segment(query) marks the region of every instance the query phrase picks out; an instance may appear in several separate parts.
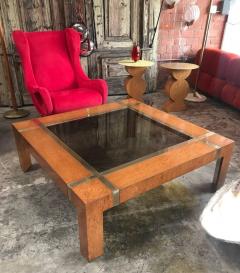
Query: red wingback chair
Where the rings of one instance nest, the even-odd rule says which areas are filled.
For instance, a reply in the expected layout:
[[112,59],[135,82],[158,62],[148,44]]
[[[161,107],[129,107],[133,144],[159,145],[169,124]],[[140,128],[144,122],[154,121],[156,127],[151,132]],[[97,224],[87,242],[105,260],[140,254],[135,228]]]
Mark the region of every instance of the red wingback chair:
[[22,63],[25,86],[32,98],[34,104],[41,115],[48,115],[72,110],[87,107],[98,105],[105,103],[107,99],[108,90],[106,82],[100,79],[91,80],[85,74],[80,65],[80,50],[81,34],[70,28],[60,31],[27,32],[19,31],[13,31],[13,39],[20,56]]

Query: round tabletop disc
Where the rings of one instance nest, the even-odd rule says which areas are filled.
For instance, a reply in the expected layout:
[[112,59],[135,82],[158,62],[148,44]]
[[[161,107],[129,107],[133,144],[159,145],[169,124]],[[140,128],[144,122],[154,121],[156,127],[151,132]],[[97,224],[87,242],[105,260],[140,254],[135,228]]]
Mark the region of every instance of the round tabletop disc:
[[171,62],[173,63],[162,63],[160,66],[167,69],[178,70],[191,70],[199,68],[199,66],[195,64],[189,63]]
[[139,60],[135,62],[132,60],[123,60],[118,62],[120,63],[118,64],[130,67],[149,67],[153,65],[154,63],[155,62],[144,60]]

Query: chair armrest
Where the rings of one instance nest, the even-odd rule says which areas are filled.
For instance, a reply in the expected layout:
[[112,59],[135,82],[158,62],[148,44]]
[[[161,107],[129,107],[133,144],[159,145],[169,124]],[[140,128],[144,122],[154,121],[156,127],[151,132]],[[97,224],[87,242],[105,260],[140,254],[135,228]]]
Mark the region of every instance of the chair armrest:
[[51,97],[49,92],[46,88],[37,86],[32,86],[34,87],[31,87],[29,91],[30,91],[32,98],[34,104],[42,116],[52,114],[53,110],[53,107]]
[[101,79],[97,79],[91,80],[90,79],[86,81],[82,81],[80,86],[82,87],[94,89],[98,91],[102,96],[103,100],[103,103],[106,103],[108,94],[108,87],[106,81]]

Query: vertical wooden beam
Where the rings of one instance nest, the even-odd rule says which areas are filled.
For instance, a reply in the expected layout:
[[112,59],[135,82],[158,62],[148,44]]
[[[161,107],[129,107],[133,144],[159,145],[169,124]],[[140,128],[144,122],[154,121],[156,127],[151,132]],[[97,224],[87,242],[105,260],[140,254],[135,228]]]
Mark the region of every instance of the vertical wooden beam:
[[[7,1],[9,0],[2,0],[0,3],[0,24],[2,24],[3,34],[4,32],[4,38],[6,50],[7,60],[9,64],[9,70],[11,73],[14,92],[14,95],[16,98],[17,105],[22,104],[21,92],[17,82],[17,71],[15,70],[14,61],[13,54],[14,56],[14,46],[13,46],[11,34],[13,30],[21,28],[21,21],[19,15],[18,4],[17,0]],[[0,57],[2,65],[2,73],[0,73],[0,80],[2,84],[1,101],[3,105],[10,105],[9,100],[9,82],[6,69],[6,65],[4,59],[3,50],[1,50],[1,57]]]
[[51,13],[51,17],[52,23],[51,21],[52,29],[57,30],[59,30],[65,28],[65,22],[64,5],[63,0],[49,0],[50,9]]
[[0,42],[3,53],[3,57],[4,65],[5,69],[4,70],[5,76],[7,80],[8,90],[10,94],[11,101],[12,107],[15,110],[17,110],[17,103],[15,95],[14,86],[12,76],[11,69],[8,58],[7,50],[5,41],[4,36],[4,32],[2,27],[0,23]]

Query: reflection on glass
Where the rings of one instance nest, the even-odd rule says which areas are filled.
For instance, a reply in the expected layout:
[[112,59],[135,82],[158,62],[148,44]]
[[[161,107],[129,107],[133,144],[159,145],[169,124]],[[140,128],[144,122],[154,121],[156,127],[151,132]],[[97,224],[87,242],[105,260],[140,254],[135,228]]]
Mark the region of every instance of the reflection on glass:
[[106,170],[131,161],[150,154],[154,152],[159,151],[190,139],[190,137],[176,131],[146,117],[130,109],[125,109],[107,113],[100,115],[50,126],[48,128],[70,148],[98,171],[101,172]]

